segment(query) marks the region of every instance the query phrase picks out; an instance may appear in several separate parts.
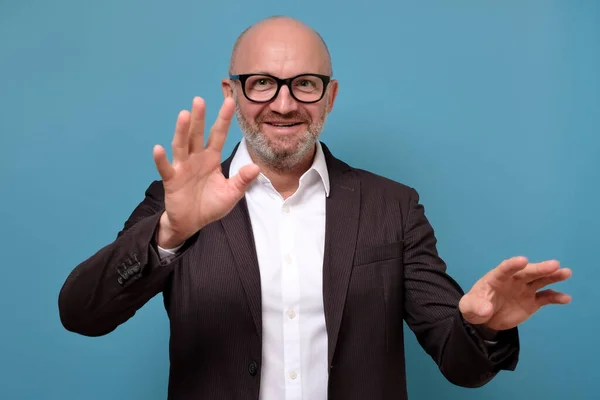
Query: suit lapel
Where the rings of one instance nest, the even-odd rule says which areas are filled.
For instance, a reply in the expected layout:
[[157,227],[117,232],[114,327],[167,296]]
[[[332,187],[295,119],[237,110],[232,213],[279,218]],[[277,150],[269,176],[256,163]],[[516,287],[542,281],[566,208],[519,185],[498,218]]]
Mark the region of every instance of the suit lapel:
[[349,284],[358,229],[360,205],[360,183],[347,165],[333,157],[324,144],[323,148],[327,161],[330,178],[330,194],[326,202],[326,221],[325,244],[323,272],[323,285],[324,307],[328,338],[328,363],[331,365],[340,329],[346,297],[347,289]]
[[250,310],[260,339],[262,339],[261,287],[260,280],[260,273],[253,234],[248,211],[245,199],[242,198],[229,214],[221,220],[223,226],[232,252],[235,259],[240,279],[245,291]]
[[[255,324],[259,338],[262,340],[262,323],[261,294],[260,273],[251,223],[245,198],[242,198],[229,214],[220,220],[224,229],[232,252],[235,259],[237,268],[241,282],[245,291],[251,314]],[[239,143],[235,147],[231,156],[222,163],[222,171],[225,176],[229,178],[229,169],[231,161],[238,147]]]

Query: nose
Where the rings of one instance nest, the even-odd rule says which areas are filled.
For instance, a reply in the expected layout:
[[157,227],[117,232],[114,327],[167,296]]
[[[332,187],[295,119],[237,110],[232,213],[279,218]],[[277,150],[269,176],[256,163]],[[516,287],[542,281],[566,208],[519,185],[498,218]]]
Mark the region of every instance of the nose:
[[277,96],[270,104],[270,109],[275,112],[282,114],[286,114],[290,112],[298,110],[298,104],[296,100],[292,97],[288,87],[286,86],[282,86]]

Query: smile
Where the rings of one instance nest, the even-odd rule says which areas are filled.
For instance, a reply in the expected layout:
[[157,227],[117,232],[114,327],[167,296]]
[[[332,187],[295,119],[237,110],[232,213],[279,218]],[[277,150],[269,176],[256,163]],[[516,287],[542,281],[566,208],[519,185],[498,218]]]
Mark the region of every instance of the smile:
[[266,124],[276,127],[291,127],[296,126],[302,124],[302,122],[283,123],[272,123],[266,122]]

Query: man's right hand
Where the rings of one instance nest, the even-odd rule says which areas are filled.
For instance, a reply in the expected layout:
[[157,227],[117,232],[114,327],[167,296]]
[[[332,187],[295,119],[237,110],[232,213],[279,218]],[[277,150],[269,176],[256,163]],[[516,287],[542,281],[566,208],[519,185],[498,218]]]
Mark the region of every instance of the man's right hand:
[[172,143],[173,163],[169,163],[164,148],[158,144],[154,148],[153,155],[159,173],[162,179],[165,193],[165,211],[160,219],[157,242],[161,248],[172,248],[178,246],[206,225],[227,215],[244,195],[247,187],[258,175],[260,171],[257,165],[249,164],[241,168],[238,174],[228,179],[221,172],[221,154],[235,109],[234,100],[229,97],[224,100],[216,121],[212,127],[205,148],[204,143],[205,115],[205,101],[197,96],[193,102],[191,114],[187,111],[181,111],[178,117]]

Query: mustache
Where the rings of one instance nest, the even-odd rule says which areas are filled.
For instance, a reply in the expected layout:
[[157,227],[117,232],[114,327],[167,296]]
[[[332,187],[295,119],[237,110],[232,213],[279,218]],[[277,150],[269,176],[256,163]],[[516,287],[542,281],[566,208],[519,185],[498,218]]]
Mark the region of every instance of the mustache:
[[261,123],[265,121],[269,121],[276,120],[280,121],[291,120],[295,121],[302,120],[300,121],[312,122],[311,118],[307,115],[298,111],[292,111],[288,113],[283,114],[271,111],[264,114],[259,115],[256,119],[256,123]]

